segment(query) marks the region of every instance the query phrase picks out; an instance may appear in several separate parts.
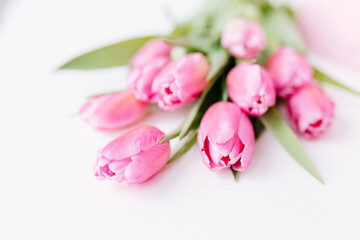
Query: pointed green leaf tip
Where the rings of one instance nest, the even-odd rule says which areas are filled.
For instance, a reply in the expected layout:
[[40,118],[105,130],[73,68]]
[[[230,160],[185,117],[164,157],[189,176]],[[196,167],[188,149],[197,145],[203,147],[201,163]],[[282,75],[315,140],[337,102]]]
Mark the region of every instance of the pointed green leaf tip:
[[298,163],[301,166],[307,171],[314,177],[324,185],[324,182],[305,152],[296,136],[286,123],[285,123],[281,117],[278,113],[275,107],[271,107],[263,116],[259,117],[260,120],[264,125],[273,135],[285,149]]
[[105,68],[126,65],[128,64],[133,56],[138,50],[141,47],[149,40],[155,38],[155,36],[147,36],[128,40],[124,41],[98,49],[92,51],[84,54],[69,61],[59,68],[59,70],[68,69],[79,69],[84,70]]
[[350,92],[359,96],[360,96],[360,92],[357,91],[340,83],[335,80],[318,69],[317,68],[313,68],[314,74],[314,78],[320,82],[322,82],[330,84],[342,89]]

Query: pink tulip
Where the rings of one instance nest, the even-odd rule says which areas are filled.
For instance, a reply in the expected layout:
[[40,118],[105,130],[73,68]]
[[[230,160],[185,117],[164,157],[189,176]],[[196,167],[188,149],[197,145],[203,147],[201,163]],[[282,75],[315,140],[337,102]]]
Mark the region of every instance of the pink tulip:
[[85,103],[80,109],[78,114],[82,119],[90,124],[94,128],[100,130],[109,130],[121,128],[133,123],[141,118],[146,114],[147,110],[147,105],[136,100],[133,95],[129,92],[118,92],[109,94],[96,96],[88,99]]
[[258,23],[247,20],[241,18],[237,18],[229,21],[226,25],[222,32],[221,37],[221,43],[223,47],[227,49],[234,57],[244,59],[251,59],[256,58],[259,52],[265,48],[266,44],[266,37],[264,32],[262,28]]
[[135,55],[132,60],[131,65],[132,69],[130,74],[127,80],[127,86],[129,91],[131,91],[137,100],[147,103],[154,103],[154,94],[152,90],[152,85],[155,78],[163,69],[170,61],[170,56],[171,46],[165,43],[164,43],[162,39],[154,39],[145,44]]
[[301,134],[302,135],[308,138],[315,138],[327,131],[331,124],[333,120],[334,116],[334,108],[335,106],[331,99],[318,87],[314,85],[310,85],[302,88],[297,91],[287,100],[287,104],[290,115],[296,127]]
[[204,89],[206,87],[207,83],[206,77],[209,70],[209,65],[204,55],[200,53],[191,53],[179,59],[170,62],[165,68],[155,79],[153,83],[152,89],[156,94],[155,98],[158,101],[159,107],[165,110],[174,110],[183,105],[195,100]]
[[204,164],[212,171],[232,166],[233,169],[239,171],[245,171],[249,165],[252,157],[254,144],[254,131],[251,123],[247,115],[242,112],[235,104],[228,102],[218,102],[210,107],[205,114],[201,122],[197,138],[199,148],[201,152]]
[[359,15],[360,4],[360,0],[346,0],[342,1],[336,0],[303,0],[299,2],[299,6],[296,12],[297,18],[300,24],[302,32],[308,47],[312,51],[333,60],[338,64],[353,68],[355,70],[360,71],[360,30],[359,26],[360,20],[360,13]]
[[135,55],[132,59],[131,64],[131,68],[141,67],[148,64],[157,59],[162,58],[170,58],[171,46],[167,44],[161,39],[153,39],[146,43]]
[[275,105],[276,99],[276,95],[271,76],[267,71],[260,66],[256,64],[243,63],[236,66],[230,71],[227,77],[227,87],[229,95],[232,101],[236,103],[242,110],[252,116],[259,116],[265,113],[269,107]]
[[155,94],[152,90],[152,85],[155,78],[164,68],[170,61],[170,58],[163,57],[154,60],[151,62],[143,66],[133,68],[128,78],[127,83],[128,90],[131,91],[137,100],[147,103],[153,103],[155,102],[153,98]]
[[94,167],[94,174],[99,180],[103,180],[107,179],[128,184],[139,184],[145,182],[163,168],[169,159],[170,153],[170,147],[169,142],[159,144],[160,140],[164,137],[164,133],[155,127],[151,126],[140,126],[114,139],[99,151]]
[[311,84],[313,81],[313,72],[311,66],[303,56],[290,47],[282,47],[274,53],[268,58],[267,65],[267,70],[272,74],[275,88],[277,93],[280,97],[285,98],[289,96],[295,92],[299,88]]

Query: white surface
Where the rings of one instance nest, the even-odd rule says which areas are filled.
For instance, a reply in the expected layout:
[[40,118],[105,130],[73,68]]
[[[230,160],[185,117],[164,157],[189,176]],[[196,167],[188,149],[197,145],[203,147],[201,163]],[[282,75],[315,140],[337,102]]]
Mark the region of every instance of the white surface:
[[[86,96],[115,89],[123,89],[127,71],[120,68],[108,70],[54,72],[57,67],[70,58],[84,51],[129,37],[170,31],[171,26],[162,13],[162,7],[167,3],[179,18],[194,13],[201,2],[187,0],[79,1],[39,1],[13,1],[4,8],[0,25],[0,239],[155,239],[287,239],[360,239],[359,225],[360,221],[360,149],[359,98],[331,87],[325,88],[337,105],[337,116],[331,131],[319,140],[310,142],[302,140],[303,144],[327,184],[322,186],[295,163],[269,133],[265,133],[257,143],[252,164],[235,184],[229,171],[212,173],[202,163],[196,147],[184,157],[165,169],[150,181],[142,185],[129,187],[113,182],[99,182],[92,175],[93,160],[98,149],[121,132],[104,133],[94,131],[76,117],[75,112]],[[162,113],[157,111],[147,118],[146,122],[157,126],[166,132],[177,126],[185,116],[187,108],[177,113]],[[359,76],[313,58],[340,79],[360,88]]]

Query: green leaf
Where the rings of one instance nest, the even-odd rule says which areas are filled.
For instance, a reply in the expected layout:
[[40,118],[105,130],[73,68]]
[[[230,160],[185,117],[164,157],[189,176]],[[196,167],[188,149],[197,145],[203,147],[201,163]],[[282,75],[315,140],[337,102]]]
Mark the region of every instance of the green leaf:
[[258,139],[264,130],[265,128],[264,126],[259,119],[260,118],[250,117],[250,119],[252,123],[254,130],[255,135],[255,139]]
[[275,107],[272,107],[263,115],[259,118],[265,126],[273,135],[285,149],[298,163],[301,166],[320,182],[324,184],[324,182],[305,152],[296,136],[286,123],[285,123],[281,117],[278,113]]
[[282,45],[289,45],[301,52],[305,52],[305,45],[297,26],[293,18],[291,17],[286,9],[281,7],[271,8],[265,13],[261,22],[267,36],[267,45],[268,51],[272,52]]
[[215,83],[215,80],[214,80],[210,82],[207,87],[203,92],[201,96],[197,101],[191,110],[184,123],[179,135],[179,139],[181,139],[190,131],[191,127],[196,120],[199,112],[204,103],[208,93],[212,87]]
[[180,37],[182,38],[168,38],[164,40],[167,43],[174,46],[178,46],[187,48],[191,50],[199,52],[206,53],[207,49],[200,43],[190,40],[185,37]]
[[91,69],[95,69],[112,67],[125,65],[129,63],[129,62],[133,56],[138,50],[141,47],[148,41],[156,36],[149,36],[147,37],[142,37],[128,40],[111,45],[98,49],[92,51],[84,54],[69,61],[59,68],[60,70],[65,69],[80,69],[84,70]]
[[202,107],[206,104],[206,100],[209,93],[212,88],[216,82],[219,78],[223,70],[226,66],[229,60],[229,56],[225,51],[221,50],[221,51],[209,55],[211,68],[209,73],[208,76],[209,82],[207,86],[193,107],[185,121],[179,135],[179,138],[182,139],[190,130],[193,125],[193,124],[198,118],[200,113],[199,112]]
[[228,101],[229,97],[227,87],[226,79],[224,79],[221,83],[222,90],[222,94],[221,99],[223,101]]
[[331,84],[337,87],[345,90],[360,96],[360,92],[359,92],[348,87],[340,83],[335,80],[318,69],[317,68],[313,68],[314,74],[314,78],[319,81],[322,82],[326,83]]
[[167,163],[167,165],[171,163],[179,158],[183,155],[189,150],[190,150],[195,143],[196,143],[197,137],[197,130],[194,130],[190,136],[188,138],[182,147],[171,157]]
[[209,53],[208,56],[210,63],[210,70],[207,77],[208,81],[210,81],[219,77],[229,61],[230,56],[229,55],[224,49],[220,48],[221,49],[218,49]]

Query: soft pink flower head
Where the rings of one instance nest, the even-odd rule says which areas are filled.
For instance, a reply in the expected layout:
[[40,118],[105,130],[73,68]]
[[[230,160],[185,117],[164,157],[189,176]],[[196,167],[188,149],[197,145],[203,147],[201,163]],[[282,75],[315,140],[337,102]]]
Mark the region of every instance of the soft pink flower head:
[[148,109],[146,104],[138,101],[134,97],[130,92],[118,92],[114,93],[96,96],[88,99],[83,105],[80,109],[78,113],[81,118],[85,121],[89,123],[93,128],[100,130],[109,130],[121,128],[133,123],[141,118],[146,114]]
[[258,23],[241,18],[236,18],[229,21],[226,25],[222,32],[221,37],[221,43],[223,47],[227,49],[234,57],[244,59],[252,59],[257,57],[258,53],[266,47],[266,37],[264,32],[262,28]]
[[243,63],[236,66],[230,71],[227,77],[227,87],[229,95],[232,101],[236,103],[242,110],[252,116],[259,116],[265,113],[269,107],[275,105],[276,99],[276,95],[271,76],[265,69],[260,66],[256,64]]
[[277,93],[279,97],[285,98],[289,96],[295,92],[299,88],[311,84],[313,81],[313,72],[311,66],[303,56],[297,52],[292,48],[287,46],[281,48],[274,53],[268,58],[267,63],[267,70],[272,74],[275,88]]
[[332,123],[334,116],[334,109],[335,105],[329,97],[318,87],[314,85],[310,85],[302,88],[296,91],[292,96],[288,98],[287,102],[287,106],[291,117],[298,131],[304,136],[308,138],[315,138],[326,132]]
[[227,168],[231,166],[234,170],[241,171],[245,171],[249,165],[252,157],[254,144],[254,132],[253,127],[247,115],[242,112],[234,103],[226,102],[218,102],[210,107],[205,114],[201,122],[197,139],[199,148],[201,152],[204,164],[211,170],[214,171],[218,169]]
[[140,126],[116,138],[99,151],[94,167],[94,174],[99,180],[103,180],[107,179],[128,184],[139,184],[148,180],[159,171],[163,168],[169,159],[170,153],[170,149],[169,142],[167,142],[160,144],[160,140],[164,137],[164,133],[155,127],[151,126]]
[[132,59],[131,64],[131,68],[141,67],[150,63],[154,60],[161,58],[170,58],[171,46],[167,44],[161,39],[154,39],[149,41],[136,53]]
[[152,90],[152,85],[155,78],[164,68],[170,61],[170,58],[164,57],[160,57],[142,66],[132,68],[131,72],[127,80],[127,84],[128,90],[134,94],[135,98],[143,102],[148,103],[155,103],[153,98],[155,94]]
[[196,99],[206,86],[207,82],[206,77],[209,70],[209,65],[207,60],[203,54],[199,53],[191,53],[179,59],[170,62],[165,68],[155,79],[151,90],[156,93],[155,97],[158,102],[159,107],[165,110],[174,110]]
[[360,30],[359,26],[360,20],[360,13],[359,15],[360,4],[360,0],[347,0],[343,1],[335,0],[303,0],[298,2],[299,4],[296,10],[296,16],[302,31],[302,35],[306,42],[306,46],[313,52],[322,55],[328,59],[335,60],[337,65],[341,64],[344,66],[350,67],[360,72]]

